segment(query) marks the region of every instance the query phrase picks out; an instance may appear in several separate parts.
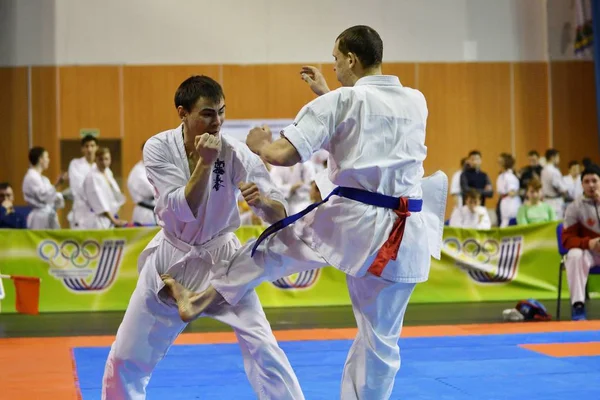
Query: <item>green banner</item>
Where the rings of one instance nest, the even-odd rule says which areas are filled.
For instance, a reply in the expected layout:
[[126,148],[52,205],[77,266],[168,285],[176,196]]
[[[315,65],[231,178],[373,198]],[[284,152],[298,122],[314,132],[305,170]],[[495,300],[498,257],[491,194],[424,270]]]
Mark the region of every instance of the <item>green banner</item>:
[[[40,312],[119,310],[125,310],[137,279],[137,257],[156,233],[158,228],[133,228],[101,231],[56,230],[52,231],[0,230],[0,274],[41,277]],[[433,260],[429,281],[417,286],[411,301],[416,303],[518,300],[526,298],[556,299],[557,291],[559,257],[555,237],[556,223],[545,224],[480,231],[447,228],[444,233],[444,246],[441,261]],[[321,270],[309,271],[284,278],[272,283],[263,283],[257,290],[264,307],[317,306],[350,304],[344,274],[328,266]],[[15,312],[14,285],[4,278],[5,297],[2,301],[2,312]],[[236,233],[242,242],[258,236],[262,232],[262,227],[242,227]],[[589,287],[593,298],[600,292],[600,280],[591,277]],[[568,298],[568,284],[563,274],[564,296]]]

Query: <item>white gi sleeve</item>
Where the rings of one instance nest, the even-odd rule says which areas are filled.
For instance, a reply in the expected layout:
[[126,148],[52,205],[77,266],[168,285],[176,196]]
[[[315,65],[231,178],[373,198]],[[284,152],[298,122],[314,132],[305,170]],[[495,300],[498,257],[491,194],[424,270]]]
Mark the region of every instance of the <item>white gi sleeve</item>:
[[25,177],[23,185],[23,193],[26,200],[29,203],[35,206],[40,207],[47,205],[53,206],[57,196],[57,192],[54,186],[49,181],[45,181],[44,178],[37,174],[28,172]]
[[147,176],[149,181],[157,193],[165,208],[170,212],[180,221],[186,223],[194,221],[195,217],[185,197],[185,187],[187,183],[187,179],[181,170],[171,163],[167,158],[164,152],[159,148],[166,145],[150,139],[144,147],[143,155]]
[[335,131],[336,109],[338,100],[340,96],[340,92],[336,90],[328,93],[317,98],[302,108],[296,117],[294,123],[283,129],[281,135],[289,140],[296,149],[301,157],[302,162],[308,161],[311,157],[313,153],[320,149],[325,149]]

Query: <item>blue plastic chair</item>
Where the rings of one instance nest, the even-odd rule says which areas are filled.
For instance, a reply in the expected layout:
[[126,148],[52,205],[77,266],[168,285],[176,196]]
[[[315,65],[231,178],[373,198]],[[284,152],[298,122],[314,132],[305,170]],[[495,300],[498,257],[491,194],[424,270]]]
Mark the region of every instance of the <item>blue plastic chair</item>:
[[[563,223],[560,223],[556,229],[556,235],[557,239],[558,251],[561,257],[559,269],[558,292],[557,301],[556,320],[560,320],[561,299],[562,285],[562,274],[563,270],[566,270],[565,265],[565,260],[569,250],[563,247],[562,243]],[[595,266],[590,269],[589,274],[600,274],[600,266]],[[586,286],[586,299],[588,298],[587,285]]]
[[509,221],[508,226],[516,226],[517,224],[517,219],[515,218],[511,218]]

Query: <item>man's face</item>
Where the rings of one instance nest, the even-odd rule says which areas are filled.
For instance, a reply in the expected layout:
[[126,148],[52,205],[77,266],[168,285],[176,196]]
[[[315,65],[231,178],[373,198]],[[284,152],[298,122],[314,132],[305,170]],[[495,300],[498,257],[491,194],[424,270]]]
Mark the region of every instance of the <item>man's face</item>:
[[592,198],[597,198],[599,194],[600,184],[600,177],[595,174],[588,174],[583,177],[582,184],[585,196]]
[[482,160],[480,155],[476,154],[469,156],[469,165],[473,168],[479,169],[481,166]]
[[539,165],[539,156],[535,155],[529,155],[528,158],[529,164],[531,167],[535,167]]
[[98,147],[95,141],[87,141],[81,148],[82,153],[85,158],[89,160],[93,160],[95,158],[95,154],[98,148]]
[[224,98],[217,102],[202,97],[199,98],[190,112],[183,110],[184,122],[186,124],[186,128],[191,135],[193,137],[207,133],[218,136],[220,132],[220,129],[225,119],[225,103]]
[[338,47],[340,41],[336,41],[334,47],[332,54],[334,58],[334,70],[336,74],[337,80],[344,86],[353,86],[354,84],[353,75],[351,70],[349,57],[341,52]]
[[107,169],[105,168],[110,168],[111,162],[111,155],[108,151],[97,157],[96,158],[96,163],[98,167],[102,170]]
[[569,170],[570,175],[574,177],[578,176],[580,173],[580,166],[579,164],[575,164],[571,166]]
[[477,198],[471,197],[467,197],[466,200],[466,204],[468,208],[471,212],[475,212],[476,207],[479,205],[479,201]]
[[5,189],[0,189],[0,204],[6,200],[7,200],[14,203],[14,195],[12,187],[11,188],[10,186]]
[[45,151],[40,158],[39,163],[43,170],[44,170],[48,169],[50,162],[49,153],[46,151]]

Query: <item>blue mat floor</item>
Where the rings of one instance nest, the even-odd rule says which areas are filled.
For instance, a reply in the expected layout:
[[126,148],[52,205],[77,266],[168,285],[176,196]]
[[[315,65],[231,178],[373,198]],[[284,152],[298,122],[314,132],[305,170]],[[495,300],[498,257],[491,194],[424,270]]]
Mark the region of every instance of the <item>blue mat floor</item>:
[[[484,400],[507,400],[600,399],[600,356],[555,358],[518,347],[522,344],[600,342],[600,331],[554,333],[497,335],[400,339],[402,366],[395,383],[392,399],[453,400],[471,399]],[[256,398],[245,376],[241,355],[237,344],[212,344],[208,345],[181,345],[172,347],[167,356],[156,369],[148,387],[148,400],[231,399],[240,400]],[[339,389],[342,369],[351,341],[343,340],[280,342],[295,370],[307,400],[328,400],[339,399]],[[99,400],[104,364],[110,348],[74,348],[73,352],[83,400]]]

